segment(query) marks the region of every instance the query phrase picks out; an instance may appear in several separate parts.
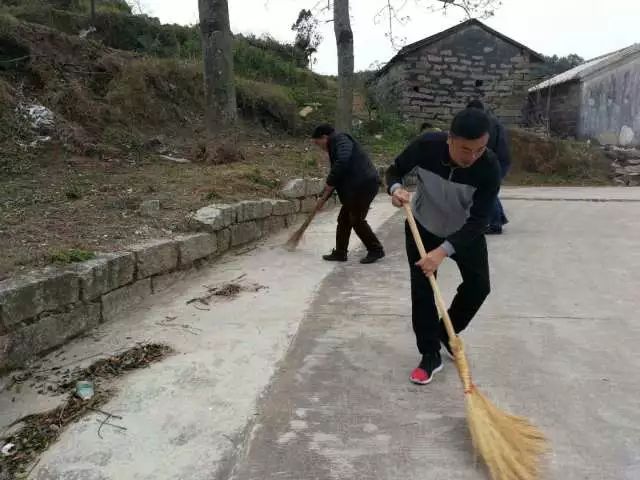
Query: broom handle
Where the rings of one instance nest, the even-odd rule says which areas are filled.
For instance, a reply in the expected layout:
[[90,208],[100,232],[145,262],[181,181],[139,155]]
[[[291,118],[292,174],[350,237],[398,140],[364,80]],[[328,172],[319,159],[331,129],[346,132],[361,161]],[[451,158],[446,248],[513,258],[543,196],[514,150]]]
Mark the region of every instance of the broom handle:
[[314,208],[310,213],[307,218],[304,222],[300,229],[301,231],[305,231],[319,211],[326,201],[321,197],[317,202]]
[[[434,275],[427,275],[433,291],[438,309],[440,312],[447,332],[450,339],[452,339],[456,336],[454,327],[448,313],[444,300]],[[409,203],[405,203],[404,207],[407,219],[415,242],[418,248],[421,258],[425,258],[427,254],[413,214]]]
[[305,225],[308,226],[311,222],[313,219],[322,208],[326,202],[328,198],[326,200],[322,195],[317,201],[315,206],[314,208],[305,222]]

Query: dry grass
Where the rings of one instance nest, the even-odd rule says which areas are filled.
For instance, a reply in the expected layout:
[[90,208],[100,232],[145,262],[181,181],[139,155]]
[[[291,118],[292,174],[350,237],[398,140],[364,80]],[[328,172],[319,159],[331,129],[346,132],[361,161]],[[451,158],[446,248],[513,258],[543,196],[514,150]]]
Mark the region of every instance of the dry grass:
[[[267,137],[244,139],[243,149],[246,160],[226,165],[215,165],[203,163],[177,164],[152,155],[130,160],[113,158],[108,161],[69,155],[40,157],[29,175],[0,178],[0,242],[3,246],[3,254],[0,258],[0,278],[13,272],[47,264],[53,252],[74,249],[92,252],[115,250],[147,238],[161,238],[181,230],[188,213],[209,203],[258,198],[273,198],[278,196],[281,185],[289,178],[322,174],[321,162],[309,162],[320,154],[309,150],[306,141],[291,139],[275,142]],[[160,200],[161,210],[158,218],[147,218],[139,216],[138,209],[141,201]],[[177,156],[189,156],[188,145],[176,144]]]
[[583,142],[567,140],[545,138],[519,129],[511,129],[510,133],[512,160],[512,167],[506,180],[506,184],[517,185],[602,185],[611,184],[611,166],[601,149]]
[[[94,252],[115,250],[147,238],[162,238],[182,229],[186,214],[208,203],[277,196],[280,185],[289,178],[320,173],[317,160],[306,149],[307,143],[282,132],[294,129],[297,104],[305,99],[302,91],[294,98],[285,87],[253,81],[238,81],[240,110],[255,123],[238,125],[232,150],[219,142],[208,140],[203,127],[203,91],[201,65],[196,61],[152,58],[111,49],[37,25],[20,22],[7,15],[0,15],[0,37],[3,47],[12,46],[11,55],[26,54],[28,59],[0,72],[0,241],[4,249],[0,261],[0,279],[16,271],[46,264],[60,252],[79,251]],[[15,105],[21,101],[41,103],[54,112],[56,126],[52,141],[39,147],[24,149],[18,145],[28,143],[35,137],[26,120],[15,114]],[[162,208],[157,218],[142,218],[138,213],[139,204],[146,200],[159,200]],[[193,162],[179,165],[160,156],[185,158]]]

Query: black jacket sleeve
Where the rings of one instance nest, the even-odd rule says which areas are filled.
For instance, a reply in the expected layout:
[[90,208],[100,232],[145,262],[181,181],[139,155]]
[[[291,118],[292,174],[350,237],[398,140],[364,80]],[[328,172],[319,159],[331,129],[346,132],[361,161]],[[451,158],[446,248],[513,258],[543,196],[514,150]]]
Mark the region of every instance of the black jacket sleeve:
[[479,185],[474,193],[468,219],[460,229],[449,236],[446,239],[454,248],[458,252],[463,250],[480,236],[486,232],[499,190],[500,186],[500,174],[497,162],[491,162],[492,168],[489,173]]
[[509,170],[511,165],[511,160],[509,147],[508,138],[506,130],[502,125],[498,125],[496,132],[497,139],[496,140],[496,149],[495,153],[498,159],[500,166],[501,174],[501,178],[505,177]]
[[332,156],[331,169],[326,181],[327,185],[334,187],[341,185],[350,167],[351,158],[353,150],[353,141],[346,135],[342,134],[338,134],[331,139],[330,154]]
[[403,177],[411,172],[419,163],[421,158],[425,157],[424,142],[418,139],[412,142],[395,160],[389,168],[387,169],[385,177],[387,188],[387,192],[391,194],[390,189],[394,184],[402,184]]

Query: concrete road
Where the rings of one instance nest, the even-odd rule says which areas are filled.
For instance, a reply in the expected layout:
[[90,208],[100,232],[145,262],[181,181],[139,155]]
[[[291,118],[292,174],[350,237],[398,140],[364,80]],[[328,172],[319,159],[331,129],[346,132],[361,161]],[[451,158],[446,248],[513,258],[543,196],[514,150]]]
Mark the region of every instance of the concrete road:
[[[102,325],[88,337],[80,339],[51,354],[42,364],[46,367],[87,365],[113,352],[119,352],[140,342],[164,342],[177,352],[161,362],[118,379],[113,386],[118,394],[102,409],[122,417],[118,422],[126,431],[102,427],[100,440],[97,434],[101,414],[92,414],[68,428],[45,454],[29,478],[40,480],[206,480],[227,478],[256,418],[258,401],[288,349],[320,283],[335,265],[321,261],[320,257],[334,246],[336,209],[316,217],[297,252],[287,252],[281,247],[292,232],[284,232],[263,243],[226,255],[210,267],[187,276],[163,294],[154,295],[136,309],[122,314],[119,320]],[[7,391],[0,393],[0,430],[25,414],[48,410],[59,404],[62,399],[40,395],[24,383],[19,395]],[[186,302],[207,293],[207,286],[218,286],[244,275],[238,283],[248,287],[259,285],[261,290],[243,292],[236,298],[213,301],[209,307]],[[370,222],[376,229],[396,211],[382,195],[371,209]],[[356,263],[362,252],[354,251],[351,262]],[[359,243],[355,236],[351,241],[355,251]],[[55,384],[55,372],[50,372],[50,381]]]
[[[552,442],[553,453],[548,458],[547,478],[561,480],[640,480],[640,353],[640,320],[638,316],[640,276],[640,196],[637,190],[567,189],[508,189],[504,195],[511,198],[536,198],[545,200],[510,200],[505,205],[512,221],[505,236],[489,238],[494,292],[465,335],[475,380],[481,389],[505,409],[527,416],[544,430]],[[402,234],[402,217],[396,216],[382,230],[390,255],[384,262],[366,270],[354,265],[341,266],[325,279],[306,317],[293,346],[263,402],[246,456],[236,467],[233,480],[289,479],[428,480],[466,480],[487,478],[474,463],[464,417],[461,389],[452,361],[429,387],[412,386],[406,379],[418,360],[410,327],[409,286]],[[459,278],[451,263],[440,275],[449,299]]]
[[[103,410],[122,416],[126,431],[102,429],[103,440],[97,437],[98,415],[90,415],[67,429],[43,457],[29,478],[37,480],[229,480],[329,480],[333,479],[382,480],[461,480],[486,478],[474,464],[467,433],[460,386],[451,362],[430,386],[419,388],[408,383],[408,375],[418,360],[410,325],[408,272],[403,247],[402,219],[382,196],[373,207],[372,222],[383,236],[389,256],[381,263],[364,267],[355,261],[337,266],[317,260],[333,241],[335,211],[315,221],[300,250],[293,255],[278,248],[286,233],[241,255],[228,255],[217,265],[184,278],[176,287],[80,340],[51,355],[46,363],[52,367],[70,360],[110,353],[144,340],[168,342],[177,353],[154,366],[121,378],[113,385],[119,393]],[[640,352],[640,324],[638,316],[640,273],[640,189],[505,189],[507,213],[512,221],[504,236],[489,238],[494,291],[465,336],[475,381],[486,394],[507,410],[530,417],[552,440],[547,479],[640,480]],[[268,288],[213,304],[210,310],[200,311],[185,302],[207,291],[204,285],[217,285],[245,274],[245,284],[257,283]],[[15,402],[7,392],[0,393],[0,429],[22,414],[49,408],[61,400],[41,396],[26,388]],[[449,300],[459,278],[452,264],[446,264],[439,277]]]

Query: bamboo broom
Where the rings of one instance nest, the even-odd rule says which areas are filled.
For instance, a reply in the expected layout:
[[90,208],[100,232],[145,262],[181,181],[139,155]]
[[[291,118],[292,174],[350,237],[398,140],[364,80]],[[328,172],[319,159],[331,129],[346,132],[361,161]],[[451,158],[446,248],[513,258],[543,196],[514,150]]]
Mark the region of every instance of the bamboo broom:
[[[493,480],[537,480],[540,475],[540,461],[542,454],[547,451],[547,441],[541,432],[525,418],[514,416],[500,410],[478,390],[472,382],[470,370],[461,339],[456,335],[443,298],[434,275],[428,275],[439,311],[441,315],[449,337],[460,379],[464,387],[467,420],[474,448],[486,465]],[[406,215],[416,244],[422,259],[427,255],[409,204],[404,204]]]
[[290,251],[294,251],[297,247],[302,238],[304,233],[316,215],[322,208],[326,200],[322,196],[318,201],[312,212],[308,216],[304,222],[292,235],[285,244],[285,248]]

